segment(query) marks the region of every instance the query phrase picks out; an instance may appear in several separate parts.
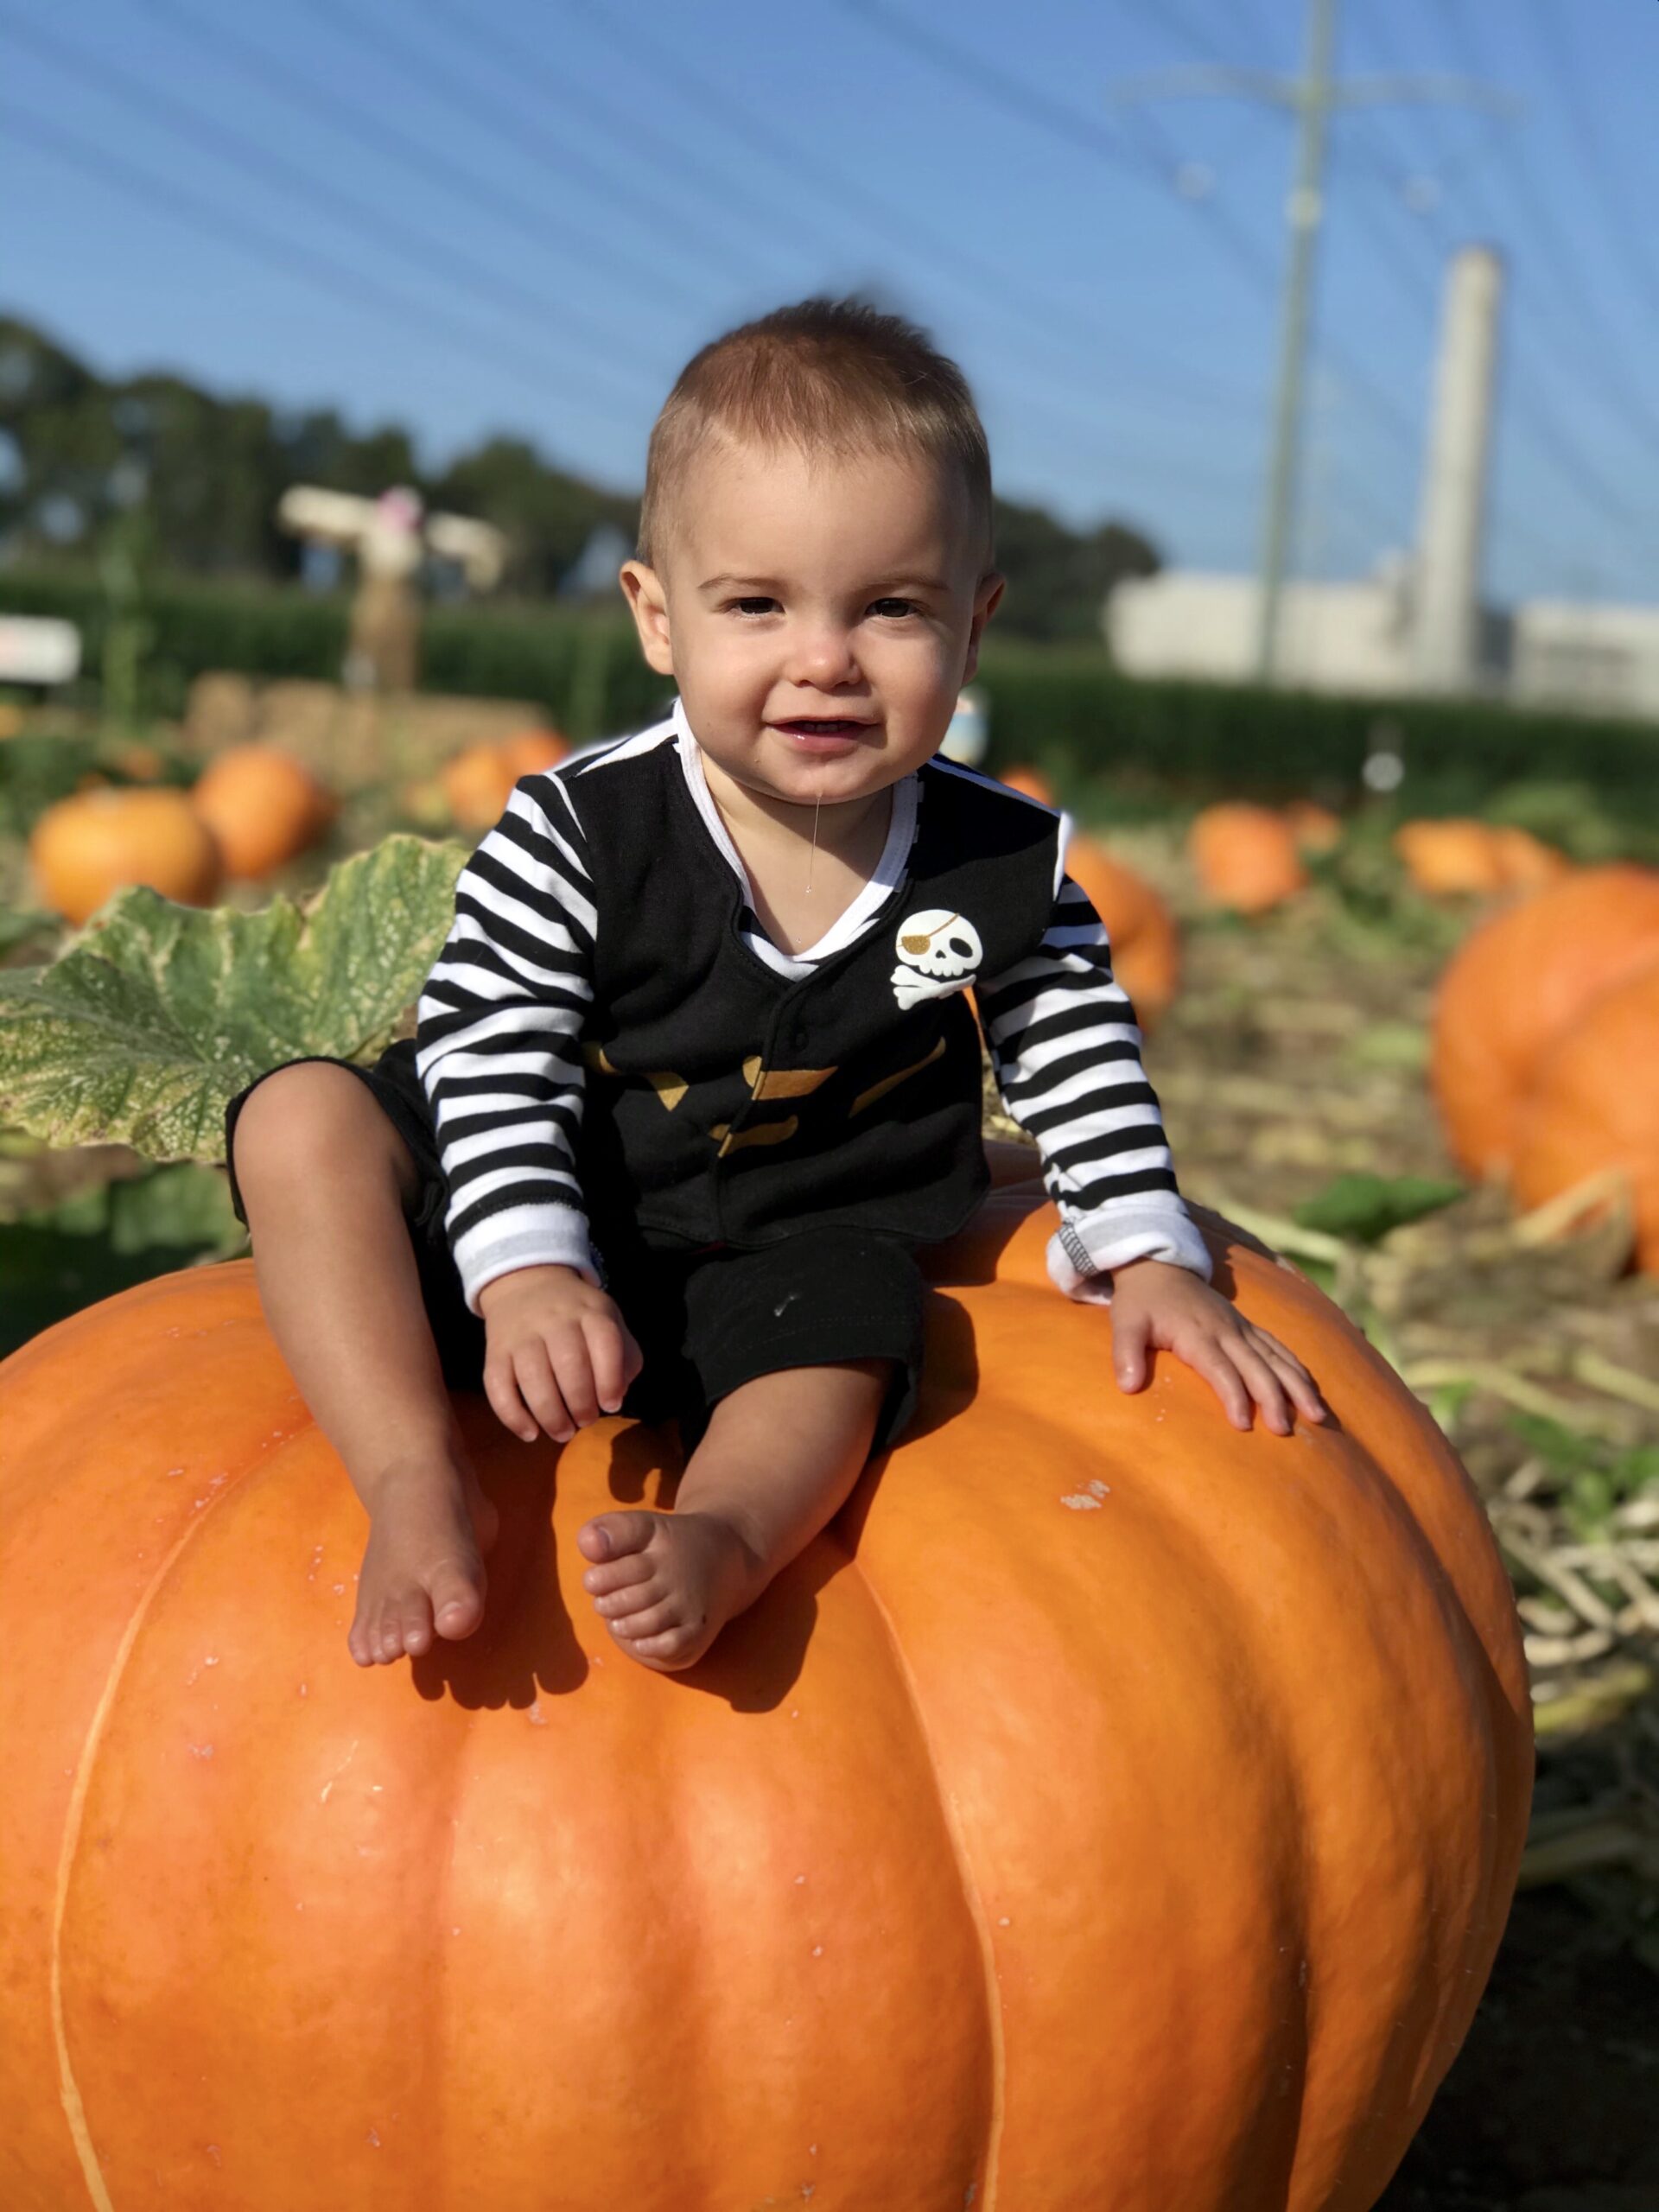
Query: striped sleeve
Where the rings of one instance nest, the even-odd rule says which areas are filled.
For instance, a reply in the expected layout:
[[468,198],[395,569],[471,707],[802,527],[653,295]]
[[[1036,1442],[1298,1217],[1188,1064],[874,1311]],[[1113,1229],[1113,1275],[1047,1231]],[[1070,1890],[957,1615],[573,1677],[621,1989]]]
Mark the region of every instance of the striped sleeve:
[[469,1309],[477,1314],[480,1292],[499,1275],[534,1264],[570,1265],[597,1283],[575,1154],[584,1098],[581,1037],[592,997],[596,920],[585,839],[563,780],[539,773],[519,781],[501,818],[482,840],[457,879],[453,927],[417,1002],[416,1067],[430,1105],[448,1192],[445,1226]]
[[1038,1142],[1046,1186],[1061,1212],[1061,1227],[1050,1242],[1047,1268],[1056,1285],[1074,1298],[1103,1302],[1110,1297],[1110,1270],[1135,1260],[1155,1257],[1209,1277],[1211,1259],[1180,1197],[1154,1093],[1141,1063],[1141,1036],[1128,998],[1113,976],[1108,935],[1089,898],[1075,882],[1062,874],[1046,932],[1035,951],[1001,975],[982,982],[977,994],[996,1080],[1008,1114]]

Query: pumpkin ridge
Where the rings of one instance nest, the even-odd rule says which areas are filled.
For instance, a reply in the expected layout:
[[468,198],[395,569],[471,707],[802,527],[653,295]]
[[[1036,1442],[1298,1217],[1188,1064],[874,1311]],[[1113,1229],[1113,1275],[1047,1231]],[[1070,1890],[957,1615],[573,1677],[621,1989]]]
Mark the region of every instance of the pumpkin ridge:
[[1001,2140],[1004,2123],[1006,2057],[1001,1995],[988,1917],[972,1872],[971,1862],[959,1824],[955,1801],[945,1789],[925,1714],[910,1664],[888,1610],[868,1569],[855,1550],[849,1558],[880,1621],[925,1755],[927,1771],[932,1780],[945,1831],[949,1836],[962,1890],[979,1942],[984,1966],[987,2020],[992,2060],[990,2109],[982,2150],[983,2212],[995,2212]]
[[86,1799],[107,1719],[144,1620],[173,1567],[218,1505],[234,1492],[230,1485],[188,1524],[143,1592],[124,1630],[81,1748],[67,1811],[54,1889],[49,1957],[49,1999],[60,2072],[60,2098],[74,2151],[97,2212],[115,2212],[91,2134],[70,2052],[63,2004],[61,1938]]

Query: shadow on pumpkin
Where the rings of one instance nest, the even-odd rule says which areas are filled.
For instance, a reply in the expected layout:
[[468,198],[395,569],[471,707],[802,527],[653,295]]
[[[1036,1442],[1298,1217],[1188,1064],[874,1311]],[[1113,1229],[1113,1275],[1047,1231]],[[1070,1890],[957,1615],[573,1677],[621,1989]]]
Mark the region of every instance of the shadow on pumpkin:
[[[592,1668],[560,1587],[553,1508],[560,1448],[545,1440],[503,1462],[499,1421],[481,1393],[457,1392],[456,1414],[501,1519],[500,1536],[488,1560],[489,1587],[485,1622],[474,1638],[441,1643],[410,1665],[415,1688],[429,1702],[451,1696],[463,1707],[530,1711],[540,1696],[558,1697],[582,1688]],[[878,1487],[889,1476],[889,1454],[874,1458],[836,1519],[778,1578],[757,1605],[729,1624],[697,1666],[662,1678],[677,1688],[723,1698],[737,1711],[768,1711],[791,1694],[817,1617],[817,1593],[855,1559]],[[960,1236],[922,1257],[931,1282],[923,1388],[907,1439],[933,1432],[964,1414],[978,1391],[980,1374],[972,1319],[947,1287],[983,1286],[995,1279],[1006,1246],[1029,1217],[1034,1192],[1029,1186],[995,1190]],[[613,1431],[607,1484],[615,1504],[671,1510],[683,1461],[677,1425],[633,1422]],[[1235,1281],[1224,1257],[1218,1257],[1214,1285],[1230,1296]],[[579,1557],[568,1564],[577,1590],[584,1564]]]
[[[559,1582],[553,1509],[559,1448],[549,1442],[528,1447],[503,1475],[497,1417],[480,1394],[456,1393],[456,1414],[502,1522],[487,1564],[489,1583],[485,1622],[473,1638],[440,1642],[410,1665],[411,1680],[419,1696],[435,1703],[448,1696],[467,1709],[531,1709],[539,1696],[565,1696],[585,1685],[593,1664],[578,1636]],[[729,1624],[696,1666],[663,1678],[679,1688],[722,1698],[737,1712],[771,1710],[789,1696],[799,1676],[817,1613],[817,1594],[856,1554],[859,1535],[890,1459],[884,1453],[871,1460],[840,1516],[774,1581],[758,1605]],[[957,1301],[935,1293],[928,1300],[925,1380],[908,1435],[925,1433],[957,1417],[972,1400],[979,1376],[971,1320]],[[677,1425],[630,1423],[611,1436],[608,1484],[614,1504],[671,1510],[683,1465]],[[568,1565],[577,1582],[585,1565],[578,1556]]]

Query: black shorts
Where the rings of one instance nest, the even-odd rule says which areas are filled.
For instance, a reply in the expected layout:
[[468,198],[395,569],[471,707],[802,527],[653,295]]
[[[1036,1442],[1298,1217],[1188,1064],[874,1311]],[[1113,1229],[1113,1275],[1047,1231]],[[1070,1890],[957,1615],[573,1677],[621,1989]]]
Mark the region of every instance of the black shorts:
[[[622,1409],[647,1421],[677,1417],[691,1449],[718,1400],[759,1376],[796,1367],[868,1359],[890,1360],[897,1370],[879,1419],[872,1452],[887,1448],[914,1412],[921,1363],[925,1287],[912,1248],[899,1238],[858,1227],[810,1228],[757,1249],[691,1248],[622,1228],[603,1234],[595,1254],[606,1284],[640,1347],[645,1363]],[[395,1043],[372,1068],[326,1056],[305,1057],[346,1067],[368,1087],[408,1147],[417,1170],[417,1191],[406,1212],[424,1305],[448,1384],[452,1389],[482,1390],[485,1324],[467,1308],[444,1227],[448,1192],[426,1096],[416,1072],[413,1040]],[[230,1099],[226,1112],[226,1155],[236,1216],[247,1224],[234,1167],[232,1137],[240,1109],[262,1077]]]

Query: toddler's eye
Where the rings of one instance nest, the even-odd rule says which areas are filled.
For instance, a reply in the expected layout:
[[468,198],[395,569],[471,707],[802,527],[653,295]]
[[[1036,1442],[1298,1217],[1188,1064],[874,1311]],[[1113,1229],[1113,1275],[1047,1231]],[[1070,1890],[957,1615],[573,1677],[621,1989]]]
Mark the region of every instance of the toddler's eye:
[[774,599],[764,596],[751,596],[727,603],[729,611],[734,610],[742,613],[752,610],[767,611],[778,605]]
[[891,618],[908,616],[917,611],[916,603],[905,599],[896,598],[884,598],[871,603],[874,609]]

